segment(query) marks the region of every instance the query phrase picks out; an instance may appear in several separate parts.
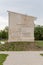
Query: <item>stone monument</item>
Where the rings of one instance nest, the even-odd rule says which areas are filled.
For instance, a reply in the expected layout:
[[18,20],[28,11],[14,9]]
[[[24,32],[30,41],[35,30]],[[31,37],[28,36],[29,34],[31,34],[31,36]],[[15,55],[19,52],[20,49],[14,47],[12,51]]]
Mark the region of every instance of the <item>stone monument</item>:
[[9,23],[9,35],[8,42],[21,42],[19,41],[24,42],[34,42],[34,19],[35,21],[36,17],[26,15],[18,13],[8,11]]

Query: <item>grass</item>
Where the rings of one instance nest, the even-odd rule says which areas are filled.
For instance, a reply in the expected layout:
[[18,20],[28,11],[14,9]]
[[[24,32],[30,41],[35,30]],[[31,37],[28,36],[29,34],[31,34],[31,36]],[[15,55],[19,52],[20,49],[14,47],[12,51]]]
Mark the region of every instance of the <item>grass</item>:
[[32,42],[14,42],[10,43],[6,42],[5,44],[0,44],[0,51],[38,51],[43,50],[43,41],[35,41],[34,43]]
[[42,56],[43,56],[43,54],[39,54]]
[[14,42],[10,43],[7,43],[3,45],[4,44],[0,44],[0,51],[25,51],[29,45],[31,43],[27,42]]
[[7,54],[0,54],[0,65],[3,65],[4,60],[5,61],[7,56],[9,55]]
[[39,47],[43,47],[43,41],[36,41],[36,45]]

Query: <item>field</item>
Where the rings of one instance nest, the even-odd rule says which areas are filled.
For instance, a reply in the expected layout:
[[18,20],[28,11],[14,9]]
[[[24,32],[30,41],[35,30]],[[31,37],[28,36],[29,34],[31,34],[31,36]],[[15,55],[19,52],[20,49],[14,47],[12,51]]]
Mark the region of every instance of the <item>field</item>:
[[10,43],[6,42],[5,44],[0,44],[0,51],[39,51],[43,50],[43,41],[35,41],[34,43],[32,42],[14,42]]
[[36,45],[40,47],[43,47],[43,41],[36,41]]
[[5,54],[0,54],[0,65],[3,65],[3,62],[7,59],[5,58],[9,55]]

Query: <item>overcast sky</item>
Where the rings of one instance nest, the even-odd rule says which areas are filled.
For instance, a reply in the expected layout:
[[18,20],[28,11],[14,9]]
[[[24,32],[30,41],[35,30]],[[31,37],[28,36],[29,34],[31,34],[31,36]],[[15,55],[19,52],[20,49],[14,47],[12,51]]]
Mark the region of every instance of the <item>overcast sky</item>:
[[11,11],[24,14],[37,17],[37,21],[36,19],[35,24],[42,25],[43,25],[43,0],[0,0],[0,29],[2,29],[6,26],[8,25],[8,12],[6,11]]

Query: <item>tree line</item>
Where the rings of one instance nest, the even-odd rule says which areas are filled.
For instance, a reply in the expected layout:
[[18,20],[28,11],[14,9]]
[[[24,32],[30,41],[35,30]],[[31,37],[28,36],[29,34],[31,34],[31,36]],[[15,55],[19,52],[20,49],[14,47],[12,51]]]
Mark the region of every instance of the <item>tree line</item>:
[[35,26],[34,30],[34,34],[35,40],[43,40],[43,26],[38,25],[36,26]]
[[4,30],[0,30],[0,40],[4,40],[8,39],[8,26],[6,26]]
[[[38,25],[34,27],[34,36],[35,40],[43,40],[43,26]],[[8,39],[8,26],[6,26],[5,29],[0,31],[0,40],[6,39],[4,40]]]

